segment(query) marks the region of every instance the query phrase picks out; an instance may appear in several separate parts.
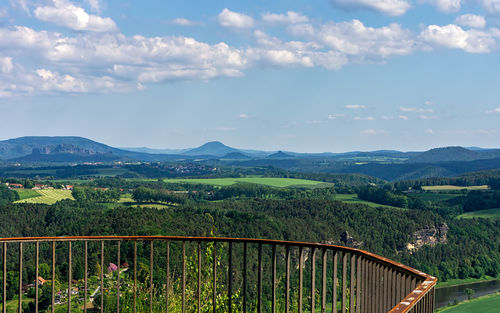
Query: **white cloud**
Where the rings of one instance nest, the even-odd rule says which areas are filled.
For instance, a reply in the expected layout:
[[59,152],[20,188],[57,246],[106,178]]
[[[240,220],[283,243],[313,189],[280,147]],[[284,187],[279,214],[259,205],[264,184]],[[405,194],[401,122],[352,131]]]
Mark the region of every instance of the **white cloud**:
[[441,11],[447,13],[458,12],[461,8],[462,2],[464,1],[460,0],[420,0],[417,2],[424,3],[428,3],[435,6]]
[[435,104],[433,101],[427,100],[423,103],[426,104],[424,105],[431,106]]
[[343,106],[348,109],[355,109],[353,110],[361,109],[365,109],[366,107],[365,105],[353,104],[350,104]]
[[371,116],[363,117],[362,117],[357,116],[353,118],[353,120],[364,121],[374,121],[375,119],[375,118]]
[[12,70],[13,68],[12,57],[0,57],[0,69],[3,74],[9,74]]
[[329,120],[332,120],[340,118],[345,117],[345,114],[329,114],[328,117]]
[[310,20],[305,16],[299,13],[291,11],[289,11],[285,14],[281,14],[267,13],[262,14],[262,20],[268,23],[279,24],[289,24],[306,23]]
[[484,113],[489,114],[500,114],[500,107],[494,109],[492,110],[487,111]]
[[218,20],[220,25],[224,27],[240,29],[251,28],[254,26],[254,22],[253,18],[247,15],[240,13],[231,11],[226,8],[218,15]]
[[432,113],[435,111],[432,109],[417,108],[413,107],[401,107],[398,109],[402,112],[413,113]]
[[459,16],[455,19],[455,23],[460,24],[458,25],[466,26],[474,28],[484,28],[486,25],[486,21],[484,17],[479,15],[469,14],[466,14]]
[[[230,47],[224,43],[211,45],[185,37],[150,37],[136,36],[130,37],[117,33],[90,34],[80,33],[73,37],[66,37],[58,33],[38,31],[25,27],[18,26],[10,29],[0,28],[0,52],[14,54],[21,59],[31,59],[38,67],[33,69],[19,67],[16,71],[16,64],[10,65],[11,59],[2,58],[2,68],[13,72],[9,74],[0,73],[0,86],[17,86],[11,90],[11,94],[19,94],[56,91],[89,92],[128,91],[143,88],[145,83],[184,80],[204,80],[224,76],[239,76],[247,66],[247,62],[242,51]],[[7,88],[0,88],[1,92]]]
[[391,55],[403,55],[411,53],[415,48],[415,44],[409,31],[403,30],[400,25],[394,23],[380,28],[367,27],[360,20],[354,20],[349,22],[333,23],[326,23],[317,33],[317,40],[323,44],[331,48],[347,55],[356,56],[363,58],[385,58]]
[[496,14],[500,13],[500,0],[479,0],[479,1],[486,10],[490,13]]
[[244,113],[241,114],[240,115],[239,113],[238,118],[242,119],[246,119],[250,117],[246,114]]
[[53,0],[53,6],[49,6],[37,7],[34,12],[35,16],[40,20],[52,23],[75,30],[81,31],[104,32],[117,31],[117,26],[111,18],[103,18],[96,15],[90,15],[82,8],[77,6],[66,0]]
[[399,115],[398,118],[404,120],[408,120],[409,118],[407,116],[403,115]]
[[394,120],[394,117],[392,116],[382,116],[381,119],[386,120]]
[[198,24],[197,22],[189,20],[185,18],[176,18],[171,21],[172,25],[173,24],[181,26],[194,26]]
[[430,25],[420,34],[420,38],[425,42],[432,46],[441,47],[461,49],[470,53],[483,53],[490,52],[492,48],[496,43],[492,35],[492,34],[474,29],[468,30],[464,30],[459,26],[452,24],[444,26]]
[[431,135],[435,133],[434,132],[433,129],[429,128],[427,129],[425,129],[424,132]]
[[388,132],[384,130],[367,129],[365,130],[360,131],[360,134],[365,135],[387,135],[388,133]]
[[333,6],[344,9],[348,10],[363,9],[367,9],[372,11],[376,11],[387,15],[394,16],[399,16],[405,14],[411,7],[410,2],[403,0],[330,0]]

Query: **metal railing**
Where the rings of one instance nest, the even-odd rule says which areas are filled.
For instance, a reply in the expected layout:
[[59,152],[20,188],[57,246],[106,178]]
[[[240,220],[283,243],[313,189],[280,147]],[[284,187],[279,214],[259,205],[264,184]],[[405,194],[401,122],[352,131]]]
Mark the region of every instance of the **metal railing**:
[[[15,300],[11,288],[17,287],[17,312],[54,312],[62,307],[79,312],[217,312],[309,312],[375,313],[384,312],[433,312],[436,278],[406,266],[363,250],[327,244],[310,243],[257,239],[199,237],[147,236],[86,236],[82,237],[47,237],[3,238],[0,243],[3,248],[2,259],[2,313],[8,313],[8,304]],[[43,293],[49,292],[43,282],[50,287],[50,302],[40,307],[40,288],[45,288]],[[30,288],[35,290],[28,310],[22,299],[27,299]],[[42,261],[45,273],[51,277],[40,277]],[[27,276],[35,277],[33,284],[27,284],[31,281]],[[108,262],[108,274],[103,273]],[[11,277],[16,275],[17,285]],[[11,300],[7,299],[10,290]]]

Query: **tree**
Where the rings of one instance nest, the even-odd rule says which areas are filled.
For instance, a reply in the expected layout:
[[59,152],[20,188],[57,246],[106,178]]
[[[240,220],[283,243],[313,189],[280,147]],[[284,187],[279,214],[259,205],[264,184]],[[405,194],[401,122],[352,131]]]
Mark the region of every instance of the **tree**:
[[474,290],[470,288],[466,288],[465,290],[464,288],[464,292],[467,296],[468,300],[470,300],[472,296],[475,292]]

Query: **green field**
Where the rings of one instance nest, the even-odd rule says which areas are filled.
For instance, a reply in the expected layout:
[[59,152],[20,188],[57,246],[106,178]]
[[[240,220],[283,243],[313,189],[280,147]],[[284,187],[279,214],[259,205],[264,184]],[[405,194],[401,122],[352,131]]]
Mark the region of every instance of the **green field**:
[[35,197],[26,198],[23,200],[16,201],[16,202],[21,203],[34,203],[53,204],[58,201],[60,200],[67,199],[74,199],[71,195],[71,191],[69,190],[31,190],[29,191],[34,191],[38,193],[40,195]]
[[333,186],[333,184],[324,182],[300,179],[288,178],[255,177],[245,177],[243,178],[224,178],[202,179],[165,179],[164,181],[168,183],[197,183],[213,185],[218,186],[227,186],[232,185],[238,183],[250,183],[270,186],[275,187],[310,187],[308,188]]
[[464,213],[458,216],[457,218],[485,218],[500,219],[500,208],[494,208],[492,209],[488,209],[470,212]]
[[335,200],[336,200],[348,203],[363,204],[367,205],[371,207],[379,207],[394,208],[401,209],[401,208],[385,205],[379,204],[372,202],[363,200],[358,198],[356,194],[336,194],[335,196]]
[[17,192],[20,200],[23,200],[36,197],[40,197],[41,195],[37,190],[25,189],[18,189],[16,190]]
[[500,304],[500,293],[496,293],[496,294],[480,297],[467,301],[462,302],[456,305],[437,310],[436,312],[442,313],[474,313],[478,312],[485,313],[495,313],[499,312]]
[[488,185],[472,186],[463,186],[445,185],[442,185],[438,186],[422,186],[422,189],[426,191],[448,191],[467,190],[485,190],[489,189]]

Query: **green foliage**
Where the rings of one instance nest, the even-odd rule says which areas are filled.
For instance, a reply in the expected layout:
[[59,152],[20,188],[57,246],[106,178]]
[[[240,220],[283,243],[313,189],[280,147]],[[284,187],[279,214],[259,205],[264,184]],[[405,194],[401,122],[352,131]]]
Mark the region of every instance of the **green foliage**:
[[115,202],[120,199],[120,195],[119,191],[115,189],[107,190],[103,190],[95,188],[81,187],[74,187],[72,191],[72,195],[76,201],[81,202],[100,203]]
[[167,203],[185,203],[187,198],[185,195],[177,194],[171,191],[163,189],[151,189],[141,186],[135,190],[132,194],[132,198],[137,202],[149,202],[156,203],[160,202]]
[[5,185],[0,184],[0,205],[1,205],[14,202],[15,201],[19,200],[19,196],[17,192],[13,190],[8,189]]
[[359,198],[364,200],[371,201],[376,203],[394,206],[404,208],[408,208],[408,200],[406,196],[394,194],[393,192],[382,189],[374,186],[366,185],[366,186],[359,188],[358,195]]

